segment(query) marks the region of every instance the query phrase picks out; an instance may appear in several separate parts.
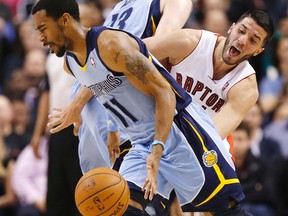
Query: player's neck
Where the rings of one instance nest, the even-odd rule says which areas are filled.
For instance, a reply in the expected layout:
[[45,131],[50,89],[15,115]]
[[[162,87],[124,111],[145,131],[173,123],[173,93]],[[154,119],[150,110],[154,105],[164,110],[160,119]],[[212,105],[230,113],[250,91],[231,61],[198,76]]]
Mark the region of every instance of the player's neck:
[[86,64],[87,52],[86,37],[89,30],[90,29],[84,28],[82,25],[82,28],[77,31],[74,36],[73,39],[73,50],[70,51],[73,52],[75,54],[80,65],[83,66]]
[[234,65],[229,65],[225,63],[222,57],[222,53],[225,41],[225,39],[226,38],[222,37],[218,39],[215,48],[213,58],[213,71],[214,69],[213,75],[213,79],[217,80],[221,79],[227,74],[233,70],[236,66]]

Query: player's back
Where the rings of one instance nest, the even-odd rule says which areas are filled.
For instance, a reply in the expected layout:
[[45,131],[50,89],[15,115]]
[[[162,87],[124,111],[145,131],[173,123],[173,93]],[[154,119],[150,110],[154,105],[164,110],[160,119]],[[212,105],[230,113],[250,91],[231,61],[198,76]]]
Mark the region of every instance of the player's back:
[[159,22],[161,17],[160,6],[160,0],[123,0],[116,5],[113,9],[110,14],[104,22],[104,26],[122,30],[132,33],[138,37],[145,38],[153,36],[156,30],[156,28]]

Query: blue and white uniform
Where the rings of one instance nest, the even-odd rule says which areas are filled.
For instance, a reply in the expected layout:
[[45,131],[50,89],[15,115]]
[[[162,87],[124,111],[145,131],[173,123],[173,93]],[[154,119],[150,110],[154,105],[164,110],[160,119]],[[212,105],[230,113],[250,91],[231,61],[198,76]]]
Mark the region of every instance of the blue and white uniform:
[[[79,145],[78,149],[80,166],[83,173],[85,173],[92,169],[97,165],[97,167],[112,167],[108,150],[107,145],[107,133],[108,129],[107,122],[107,115],[102,116],[98,118],[99,113],[106,113],[105,108],[98,102],[96,98],[91,98],[82,110],[81,115],[83,123],[81,125],[78,132],[79,140]],[[75,97],[82,86],[77,80],[73,86],[71,90],[71,98]]]
[[123,0],[116,5],[113,9],[110,14],[104,22],[104,26],[117,29],[124,30],[133,34],[143,39],[144,38],[150,37],[154,35],[162,15],[160,9],[160,0]]
[[[138,41],[141,53],[151,60],[165,79],[169,82],[173,89],[177,100],[174,121],[165,145],[165,150],[160,162],[158,179],[157,192],[165,198],[169,198],[170,192],[174,189],[181,205],[185,205],[189,210],[212,211],[226,208],[231,197],[240,202],[244,197],[241,186],[235,172],[235,168],[228,151],[224,146],[220,137],[209,116],[199,105],[191,101],[191,97],[149,53],[142,41],[128,33]],[[116,72],[106,66],[99,55],[97,41],[99,34],[108,28],[102,26],[91,29],[87,34],[87,60],[84,67],[80,66],[75,55],[69,52],[66,53],[66,63],[69,69],[79,81],[83,85],[87,86],[94,95],[101,102],[118,124],[129,136],[132,144],[132,148],[125,157],[119,171],[128,182],[131,188],[141,190],[147,176],[146,159],[152,149],[151,145],[155,132],[155,124],[154,120],[155,110],[155,100],[140,91],[131,84],[122,73]]]
[[[107,148],[107,135],[108,131],[115,131],[118,129],[117,125],[110,116],[108,116],[106,111],[99,103],[95,98],[92,98],[89,103],[95,106],[89,105],[89,108],[85,107],[81,114],[83,122],[79,131],[79,156],[80,164],[83,174],[96,167],[111,167],[112,165]],[[138,37],[143,38],[153,36],[155,32],[162,15],[160,11],[160,0],[123,0],[116,5],[110,13],[110,14],[105,21],[104,25],[112,28],[121,29],[134,34]],[[71,92],[71,98],[73,99],[76,95],[81,85],[77,80]],[[129,138],[125,132],[120,129],[121,133],[120,134],[121,144],[126,142]],[[89,112],[93,113],[93,118],[96,118],[95,123],[99,123],[97,126],[87,125],[91,120],[91,116]],[[102,157],[108,155],[107,159]],[[107,121],[109,121],[108,126],[107,128]]]

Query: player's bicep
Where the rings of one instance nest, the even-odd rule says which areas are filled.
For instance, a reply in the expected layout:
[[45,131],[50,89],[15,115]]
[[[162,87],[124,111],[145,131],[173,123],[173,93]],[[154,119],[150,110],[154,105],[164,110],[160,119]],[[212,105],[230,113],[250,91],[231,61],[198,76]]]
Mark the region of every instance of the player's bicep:
[[159,36],[155,36],[144,40],[145,43],[149,51],[159,60],[168,59],[169,63],[173,65],[178,63],[188,56],[194,49],[197,45],[201,34],[200,31],[193,30],[189,29],[182,29],[176,31]]
[[222,138],[225,137],[235,130],[241,122],[246,114],[256,102],[258,98],[258,93],[257,86],[252,84],[249,80],[244,80],[232,87],[228,94],[228,101],[217,115],[213,119],[216,126]]
[[221,110],[213,119],[213,121],[218,132],[221,138],[223,139],[225,138],[234,131],[241,122],[243,118],[244,117],[243,112],[240,112],[236,109],[235,109],[233,105],[229,104],[229,102],[223,106]]
[[257,86],[256,79],[254,75],[252,75],[252,76],[241,81],[231,88],[231,89],[228,93],[228,101],[233,110],[244,115],[248,112],[248,111],[256,102],[258,100],[259,94]]
[[[149,95],[153,95],[156,89],[167,88],[168,85],[160,74],[150,60],[140,52],[138,44],[129,38],[120,36],[120,38],[116,39],[114,38],[110,40],[108,44],[103,44],[99,46],[99,50],[101,50],[100,55],[102,59],[108,67],[115,71],[119,72],[124,73],[129,82],[137,88],[143,92]],[[121,43],[118,42],[121,41]]]

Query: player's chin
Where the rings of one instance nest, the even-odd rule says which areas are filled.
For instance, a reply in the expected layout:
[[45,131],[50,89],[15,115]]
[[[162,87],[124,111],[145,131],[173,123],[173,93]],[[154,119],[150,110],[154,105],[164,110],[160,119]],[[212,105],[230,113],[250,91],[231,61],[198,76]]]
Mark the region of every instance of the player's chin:
[[63,47],[60,48],[60,49],[56,51],[52,50],[51,49],[51,53],[55,53],[57,57],[63,57],[65,55],[66,51],[67,50]]

